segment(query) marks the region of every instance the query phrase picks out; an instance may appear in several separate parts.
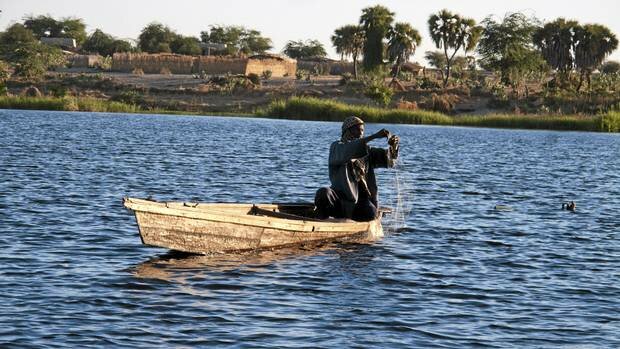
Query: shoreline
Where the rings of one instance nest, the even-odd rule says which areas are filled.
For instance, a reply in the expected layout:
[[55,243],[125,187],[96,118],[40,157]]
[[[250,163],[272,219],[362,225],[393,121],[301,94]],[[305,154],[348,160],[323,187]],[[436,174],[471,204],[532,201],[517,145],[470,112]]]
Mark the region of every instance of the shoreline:
[[0,109],[55,111],[68,111],[122,113],[177,115],[260,117],[264,118],[317,121],[341,121],[345,116],[358,115],[368,122],[381,123],[475,127],[548,130],[620,133],[620,111],[613,111],[596,115],[568,115],[504,114],[453,116],[431,111],[420,110],[388,109],[366,106],[352,105],[325,99],[310,97],[295,97],[274,100],[266,107],[257,109],[251,113],[235,111],[212,112],[208,113],[169,109],[146,109],[137,105],[91,97],[39,97],[17,96],[0,96]]

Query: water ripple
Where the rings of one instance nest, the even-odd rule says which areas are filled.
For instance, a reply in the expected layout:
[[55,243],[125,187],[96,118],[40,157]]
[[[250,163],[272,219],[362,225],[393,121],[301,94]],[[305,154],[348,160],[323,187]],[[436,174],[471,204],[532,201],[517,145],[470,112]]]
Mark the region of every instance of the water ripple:
[[[74,113],[0,110],[0,184],[0,277],[2,281],[0,347],[198,347],[221,346],[262,348],[335,347],[418,347],[431,348],[620,347],[620,246],[617,239],[620,228],[620,137],[590,133],[475,129],[368,124],[368,133],[386,127],[401,136],[402,160],[395,171],[379,171],[380,203],[396,209],[385,221],[386,238],[372,244],[326,244],[315,249],[296,249],[204,256],[189,255],[141,246],[133,216],[122,208],[120,198],[125,195],[169,200],[237,202],[312,201],[315,189],[328,184],[326,156],[330,142],[339,137],[339,123],[207,117]],[[560,210],[561,203],[573,200],[579,205],[576,214]]]

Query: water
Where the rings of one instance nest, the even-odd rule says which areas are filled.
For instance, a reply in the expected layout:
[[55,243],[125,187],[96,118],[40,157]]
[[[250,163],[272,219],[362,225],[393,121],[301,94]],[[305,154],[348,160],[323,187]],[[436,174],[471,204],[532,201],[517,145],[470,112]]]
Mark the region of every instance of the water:
[[[237,202],[312,201],[314,189],[328,184],[326,158],[330,142],[338,137],[340,124],[332,123],[233,118],[75,113],[0,110],[0,347],[206,347],[216,345],[242,347],[353,347],[620,348],[620,136],[606,134],[380,125],[367,125],[367,133],[384,127],[401,136],[401,164],[397,170],[379,172],[381,204],[403,208],[386,221],[387,235],[373,244],[327,245],[314,250],[287,250],[240,255],[186,256],[141,245],[134,217],[120,205],[123,195],[169,200]],[[560,210],[562,202],[575,200],[577,213]],[[496,211],[496,205],[510,207]]]

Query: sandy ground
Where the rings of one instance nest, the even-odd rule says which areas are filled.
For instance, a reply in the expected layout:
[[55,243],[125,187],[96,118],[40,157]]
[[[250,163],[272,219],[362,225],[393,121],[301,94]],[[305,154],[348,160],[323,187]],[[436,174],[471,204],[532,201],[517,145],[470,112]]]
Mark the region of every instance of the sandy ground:
[[[65,69],[55,73],[47,80],[35,85],[45,92],[49,92],[54,84],[62,84],[70,90],[72,94],[86,95],[101,98],[116,98],[127,91],[136,91],[148,106],[159,108],[198,112],[233,112],[252,113],[258,108],[266,106],[274,100],[287,98],[291,96],[306,96],[330,99],[350,104],[367,105],[374,105],[374,101],[364,96],[358,88],[340,85],[341,76],[316,76],[309,80],[297,80],[293,77],[272,78],[260,81],[262,86],[248,89],[238,89],[234,91],[225,91],[216,87],[207,80],[190,75],[160,74],[147,74],[139,75],[127,73],[103,72],[88,70]],[[487,108],[488,97],[463,95],[458,97],[458,102],[454,110],[456,114],[479,114],[493,112]],[[407,88],[407,91],[398,92],[394,95],[392,107],[396,106],[399,101],[415,102],[419,104],[430,97],[433,91],[424,91]],[[67,86],[68,77],[73,78],[80,77],[93,78],[86,82],[74,82],[80,79],[75,79]],[[21,84],[14,87],[13,93],[17,93],[27,85]]]

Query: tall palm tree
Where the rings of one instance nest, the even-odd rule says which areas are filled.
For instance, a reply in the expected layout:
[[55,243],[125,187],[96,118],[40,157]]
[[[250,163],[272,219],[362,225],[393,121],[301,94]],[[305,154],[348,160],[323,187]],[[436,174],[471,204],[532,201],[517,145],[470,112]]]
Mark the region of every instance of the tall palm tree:
[[331,38],[333,45],[336,49],[336,52],[341,55],[341,60],[345,57],[351,56],[353,61],[354,76],[357,80],[358,74],[357,64],[358,62],[358,58],[364,47],[364,32],[360,25],[346,25],[342,27],[337,28]]
[[539,48],[542,55],[549,65],[551,67],[559,72],[565,78],[574,66],[574,59],[573,55],[574,45],[574,35],[579,25],[577,21],[572,20],[568,21],[563,18],[559,18],[554,21],[546,24],[535,32],[533,36],[533,42]]
[[575,65],[580,74],[580,79],[576,90],[579,91],[585,77],[588,82],[588,87],[590,87],[590,79],[592,72],[602,64],[606,57],[618,47],[618,40],[614,34],[605,26],[597,24],[590,24],[579,27],[575,32],[575,43],[574,47],[575,61]]
[[383,64],[384,50],[384,40],[393,21],[395,14],[385,7],[377,4],[376,6],[364,8],[360,18],[360,22],[365,34],[365,41],[363,51],[363,63],[366,70],[373,70]]
[[[445,9],[439,12],[430,16],[428,22],[429,31],[432,39],[438,49],[443,49],[446,62],[446,73],[444,76],[443,86],[446,87],[449,79],[453,59],[458,51],[462,49],[466,53],[475,48],[482,32],[482,28],[477,25],[474,19],[462,17],[458,14],[454,14]],[[454,50],[449,54],[450,49]]]
[[410,56],[414,54],[416,49],[421,42],[421,37],[418,31],[409,24],[398,22],[389,30],[388,35],[389,38],[387,50],[388,59],[395,64],[395,68],[393,71],[393,82],[395,82],[403,64],[408,61]]

